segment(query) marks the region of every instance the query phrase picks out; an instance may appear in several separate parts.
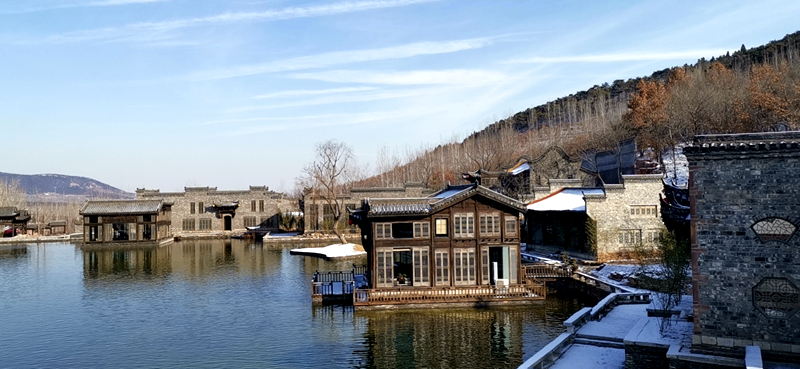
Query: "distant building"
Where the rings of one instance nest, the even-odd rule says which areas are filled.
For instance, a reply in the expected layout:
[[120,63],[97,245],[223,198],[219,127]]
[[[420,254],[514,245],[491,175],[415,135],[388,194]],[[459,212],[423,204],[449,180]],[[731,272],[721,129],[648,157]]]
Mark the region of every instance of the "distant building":
[[172,238],[171,223],[171,204],[162,200],[89,200],[84,204],[79,213],[83,218],[83,240],[85,244],[125,243],[131,242],[142,243],[156,243]]
[[[347,224],[347,213],[346,209],[355,209],[360,207],[362,199],[373,198],[399,198],[420,197],[425,196],[434,192],[433,190],[426,188],[420,183],[408,183],[401,187],[356,187],[351,189],[348,193],[340,195],[340,199],[346,208],[341,210],[343,215],[340,226],[344,226],[353,232],[358,232],[358,228]],[[312,191],[308,191],[303,200],[305,228],[305,233],[311,233],[319,231],[328,231],[332,230],[333,214],[332,210],[328,205],[324,199]]]
[[606,260],[632,253],[637,246],[654,247],[660,231],[664,224],[661,220],[659,206],[659,195],[663,187],[662,176],[658,175],[622,175],[622,184],[610,184],[600,187],[583,187],[584,181],[576,179],[572,180],[549,179],[549,193],[539,190],[535,193],[536,199],[527,206],[526,225],[527,235],[525,239],[529,250],[544,253],[565,252],[570,255],[587,259]]
[[689,162],[690,173],[689,185],[692,251],[692,266],[694,317],[693,351],[743,356],[747,345],[759,346],[765,359],[772,358],[796,362],[800,361],[800,229],[800,131],[771,133],[697,136],[693,144],[684,150]]
[[7,207],[0,207],[0,229],[3,229],[3,237],[12,237],[19,234],[26,234],[27,224],[31,218],[27,210],[21,210],[14,207]]
[[286,195],[269,190],[267,186],[250,186],[248,190],[221,191],[214,187],[185,187],[184,192],[162,192],[158,190],[136,189],[136,197],[143,200],[162,199],[173,204],[172,209],[173,230],[176,235],[188,236],[212,233],[237,232],[243,232],[249,227],[255,227],[259,226],[266,230],[278,231],[280,226],[279,219],[281,213],[291,211],[297,207]]

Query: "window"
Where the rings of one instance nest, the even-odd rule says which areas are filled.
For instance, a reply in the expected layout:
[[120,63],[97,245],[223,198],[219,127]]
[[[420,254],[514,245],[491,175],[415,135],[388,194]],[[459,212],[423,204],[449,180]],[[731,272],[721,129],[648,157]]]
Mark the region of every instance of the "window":
[[264,200],[259,200],[259,212],[264,212]]
[[256,211],[256,200],[252,200],[251,203],[251,211],[254,212]]
[[458,213],[454,215],[454,237],[461,238],[474,237],[474,214],[470,213]]
[[500,236],[500,218],[499,214],[481,214],[479,218],[480,226],[480,232],[481,236]]
[[375,226],[376,227],[375,234],[375,239],[391,239],[392,237],[392,232],[391,223],[376,223]]
[[211,230],[211,226],[212,222],[210,218],[205,218],[203,219],[199,219],[199,230]]
[[143,215],[141,221],[144,222],[152,222],[152,215],[148,215],[150,214],[146,215]]
[[425,286],[429,285],[429,249],[426,247],[416,247],[412,249],[413,251],[414,282],[413,285],[416,286]]
[[198,213],[200,214],[204,214],[205,212],[204,204],[203,202],[199,202],[198,205]]
[[449,271],[449,254],[448,250],[435,250],[436,286],[446,286],[450,284]]
[[448,234],[448,219],[446,218],[439,218],[435,219],[435,236],[440,237],[446,237]]
[[658,215],[657,206],[652,206],[634,205],[630,207],[630,212],[631,216],[636,217],[644,218],[651,217],[657,217]]
[[517,221],[515,217],[506,217],[505,220],[505,232],[506,236],[516,236],[518,227],[517,226]]
[[389,248],[378,248],[376,254],[377,287],[381,287],[392,286],[393,260],[393,250]]
[[414,232],[413,237],[416,238],[427,238],[430,236],[429,233],[430,223],[426,222],[415,222],[414,224],[413,222]]
[[797,229],[797,228],[793,223],[781,218],[771,217],[769,218],[762,219],[752,225],[751,227],[761,242],[774,241],[784,242],[785,243],[789,241]]
[[257,220],[255,216],[247,216],[243,218],[244,222],[244,226],[247,227],[255,227],[257,224]]
[[195,219],[183,219],[182,224],[182,230],[185,231],[194,231],[195,229]]
[[654,243],[658,242],[659,238],[660,232],[659,230],[647,230],[645,234],[645,239],[644,241],[648,243]]
[[475,250],[471,248],[453,248],[454,256],[454,285],[474,285],[476,280],[475,277]]
[[196,206],[195,202],[190,202],[190,214],[195,214],[196,211],[195,204]]
[[621,230],[618,236],[619,238],[619,243],[625,245],[630,246],[637,245],[641,244],[641,230]]
[[414,238],[413,227],[413,223],[392,223],[391,226],[392,230],[391,231],[391,238],[397,239],[408,238]]

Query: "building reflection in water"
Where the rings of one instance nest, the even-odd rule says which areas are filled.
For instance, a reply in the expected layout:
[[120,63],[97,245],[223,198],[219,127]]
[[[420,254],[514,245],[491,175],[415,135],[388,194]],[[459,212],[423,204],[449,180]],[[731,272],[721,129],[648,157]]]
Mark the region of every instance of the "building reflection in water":
[[276,272],[280,269],[281,257],[281,250],[266,249],[260,244],[237,240],[186,240],[165,246],[139,247],[88,247],[82,249],[84,268],[84,274],[87,279],[95,279],[110,275],[118,276],[123,275],[132,277],[143,276],[155,276],[162,277],[172,274],[177,274],[188,277],[207,277],[215,275],[223,271],[228,272],[233,271],[240,274],[257,276]]
[[430,310],[370,312],[363,314],[369,318],[366,338],[372,351],[366,361],[366,367],[432,367],[455,368],[508,367],[520,365],[518,358],[522,357],[522,330],[524,318],[516,316],[525,312],[519,309],[456,309],[452,310],[430,309]]
[[28,246],[12,245],[9,247],[0,247],[0,259],[5,258],[15,258],[28,255]]
[[330,306],[312,307],[312,318],[314,326],[337,327],[336,331],[326,333],[319,343],[324,346],[325,342],[341,340],[343,332],[351,332],[362,337],[359,341],[363,344],[348,348],[353,357],[348,360],[351,367],[364,368],[501,368],[516,367],[522,364],[522,358],[533,354],[565,330],[562,322],[587,302],[576,298],[555,297],[528,305],[490,308],[472,308],[354,311],[352,307]]

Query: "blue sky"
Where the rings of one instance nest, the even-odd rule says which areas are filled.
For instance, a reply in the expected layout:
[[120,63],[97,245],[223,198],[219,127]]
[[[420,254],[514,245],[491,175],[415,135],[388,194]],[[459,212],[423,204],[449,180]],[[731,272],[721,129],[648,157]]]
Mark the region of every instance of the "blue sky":
[[463,137],[500,118],[598,84],[645,75],[666,68],[765,43],[799,30],[800,1],[584,1],[324,0],[308,1],[206,0],[29,0],[0,2],[0,126],[5,135],[2,146],[6,154],[0,171],[25,174],[52,173],[87,176],[129,191],[144,187],[169,191],[182,190],[184,186],[216,186],[221,189],[241,189],[251,185],[266,185],[275,190],[290,190],[304,165],[313,160],[314,144],[332,138],[349,143],[360,161],[372,167],[380,147],[400,152]]

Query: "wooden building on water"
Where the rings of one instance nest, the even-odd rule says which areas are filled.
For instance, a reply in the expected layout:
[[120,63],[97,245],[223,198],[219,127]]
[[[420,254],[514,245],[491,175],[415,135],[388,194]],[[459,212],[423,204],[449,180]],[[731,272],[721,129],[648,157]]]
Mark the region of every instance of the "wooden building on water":
[[520,244],[520,219],[526,208],[525,204],[482,186],[473,185],[451,186],[428,197],[383,199],[363,199],[361,208],[350,213],[350,221],[360,225],[363,245],[368,254],[366,273],[368,288],[354,290],[353,304],[358,307],[395,306],[414,304],[458,304],[470,306],[523,302],[545,298],[545,285],[528,278],[521,265]]
[[158,243],[172,238],[171,224],[171,210],[172,204],[161,200],[88,200],[80,210],[80,215],[84,217],[83,238],[84,244],[137,243]]

